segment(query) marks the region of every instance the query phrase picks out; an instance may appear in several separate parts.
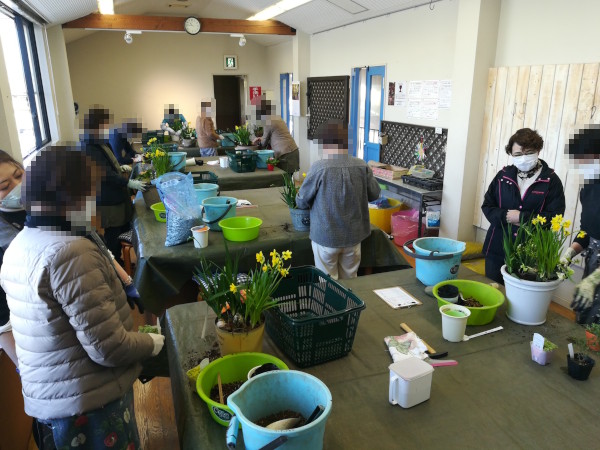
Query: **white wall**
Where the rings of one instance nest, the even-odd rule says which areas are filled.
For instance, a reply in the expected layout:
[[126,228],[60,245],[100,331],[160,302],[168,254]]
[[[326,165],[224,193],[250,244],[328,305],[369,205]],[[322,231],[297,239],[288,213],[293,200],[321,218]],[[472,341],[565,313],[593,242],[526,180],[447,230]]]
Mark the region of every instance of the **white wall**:
[[563,0],[502,0],[495,67],[525,65],[583,63],[600,61],[600,2],[596,0],[578,0],[574,2]]
[[279,87],[280,85],[280,74],[293,72],[292,37],[288,40],[279,44],[267,47],[266,52],[267,74],[269,78],[268,81],[268,85],[273,92],[272,100],[277,109],[277,114],[281,114],[281,103]]
[[[193,124],[200,110],[201,99],[214,97],[213,86],[213,75],[248,75],[248,86],[259,85],[266,89],[274,89],[268,68],[266,48],[250,41],[243,47],[238,47],[238,40],[226,35],[203,35],[191,36],[181,33],[145,33],[133,36],[133,44],[127,45],[124,41],[122,32],[101,31],[68,44],[67,49],[74,101],[79,102],[81,118],[91,104],[101,104],[110,109],[116,122],[126,117],[141,117],[144,126],[156,130],[162,121],[165,104],[173,103],[178,105],[181,113]],[[238,55],[238,70],[224,70],[222,57],[226,54]]]

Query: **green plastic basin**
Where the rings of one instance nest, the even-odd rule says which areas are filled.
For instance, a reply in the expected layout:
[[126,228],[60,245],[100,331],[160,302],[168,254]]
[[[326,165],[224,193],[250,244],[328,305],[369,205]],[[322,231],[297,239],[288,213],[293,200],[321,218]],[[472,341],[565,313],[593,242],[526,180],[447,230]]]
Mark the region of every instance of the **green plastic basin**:
[[213,361],[200,372],[196,381],[196,390],[198,394],[206,403],[210,413],[214,420],[221,425],[227,426],[234,412],[227,406],[214,401],[210,397],[210,391],[217,383],[218,374],[220,374],[222,384],[232,383],[238,381],[246,381],[248,373],[252,368],[267,363],[272,363],[283,370],[288,370],[288,366],[283,361],[269,354],[244,352],[228,355],[220,358]]
[[218,224],[222,231],[225,239],[237,242],[243,242],[252,240],[258,237],[262,220],[258,218],[246,216],[240,216],[238,217],[232,217],[221,220]]
[[456,286],[463,297],[471,297],[478,301],[484,306],[477,308],[470,307],[466,307],[472,312],[467,321],[467,325],[484,325],[490,323],[494,318],[498,308],[504,303],[505,298],[502,292],[485,283],[468,280],[455,279],[457,280],[451,280],[443,281],[435,285],[433,289],[433,294],[437,299],[438,307],[451,303],[444,300],[438,294],[438,289],[444,285],[451,285]]
[[162,202],[158,202],[151,205],[150,209],[154,212],[155,216],[155,219],[160,222],[166,222],[166,210],[165,206]]

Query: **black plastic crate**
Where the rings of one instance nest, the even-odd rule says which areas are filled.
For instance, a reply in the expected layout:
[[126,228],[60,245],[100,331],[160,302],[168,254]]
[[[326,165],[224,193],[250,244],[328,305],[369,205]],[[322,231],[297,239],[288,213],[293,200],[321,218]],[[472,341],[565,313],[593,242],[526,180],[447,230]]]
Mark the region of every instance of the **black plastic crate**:
[[273,297],[279,305],[265,312],[267,333],[280,349],[299,367],[308,367],[345,356],[351,351],[361,311],[365,308],[365,303],[349,290],[315,267],[303,266],[290,269],[290,275],[282,280]]
[[234,171],[239,173],[246,172],[254,172],[256,169],[256,163],[258,156],[254,151],[245,149],[247,150],[242,150],[226,151],[229,161],[229,167]]
[[416,177],[409,175],[403,175],[402,178],[403,183],[415,186],[423,189],[432,191],[437,190],[442,190],[443,186],[443,178],[439,178],[435,177],[426,179],[427,178],[422,178]]

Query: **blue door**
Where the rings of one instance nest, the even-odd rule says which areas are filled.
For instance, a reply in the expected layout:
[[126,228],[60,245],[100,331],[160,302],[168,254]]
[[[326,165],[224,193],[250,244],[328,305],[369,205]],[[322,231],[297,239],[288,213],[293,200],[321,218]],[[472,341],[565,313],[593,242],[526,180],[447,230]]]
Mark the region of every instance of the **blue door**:
[[366,89],[364,133],[364,153],[363,160],[368,161],[372,160],[378,162],[380,157],[380,145],[378,142],[381,120],[383,114],[385,69],[384,65],[375,67],[368,67],[366,73]]

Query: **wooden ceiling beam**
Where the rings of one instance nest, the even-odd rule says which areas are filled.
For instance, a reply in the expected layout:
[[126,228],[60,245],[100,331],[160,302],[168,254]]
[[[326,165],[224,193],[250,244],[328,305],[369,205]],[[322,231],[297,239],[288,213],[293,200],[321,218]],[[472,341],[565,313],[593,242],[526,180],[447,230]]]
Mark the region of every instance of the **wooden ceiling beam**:
[[[96,29],[137,30],[144,31],[160,31],[183,32],[185,17],[161,16],[126,15],[104,15],[95,13],[63,24],[63,28]],[[223,19],[199,18],[201,25],[201,33],[230,33],[253,34],[289,35],[296,35],[296,30],[276,20],[258,21]]]

